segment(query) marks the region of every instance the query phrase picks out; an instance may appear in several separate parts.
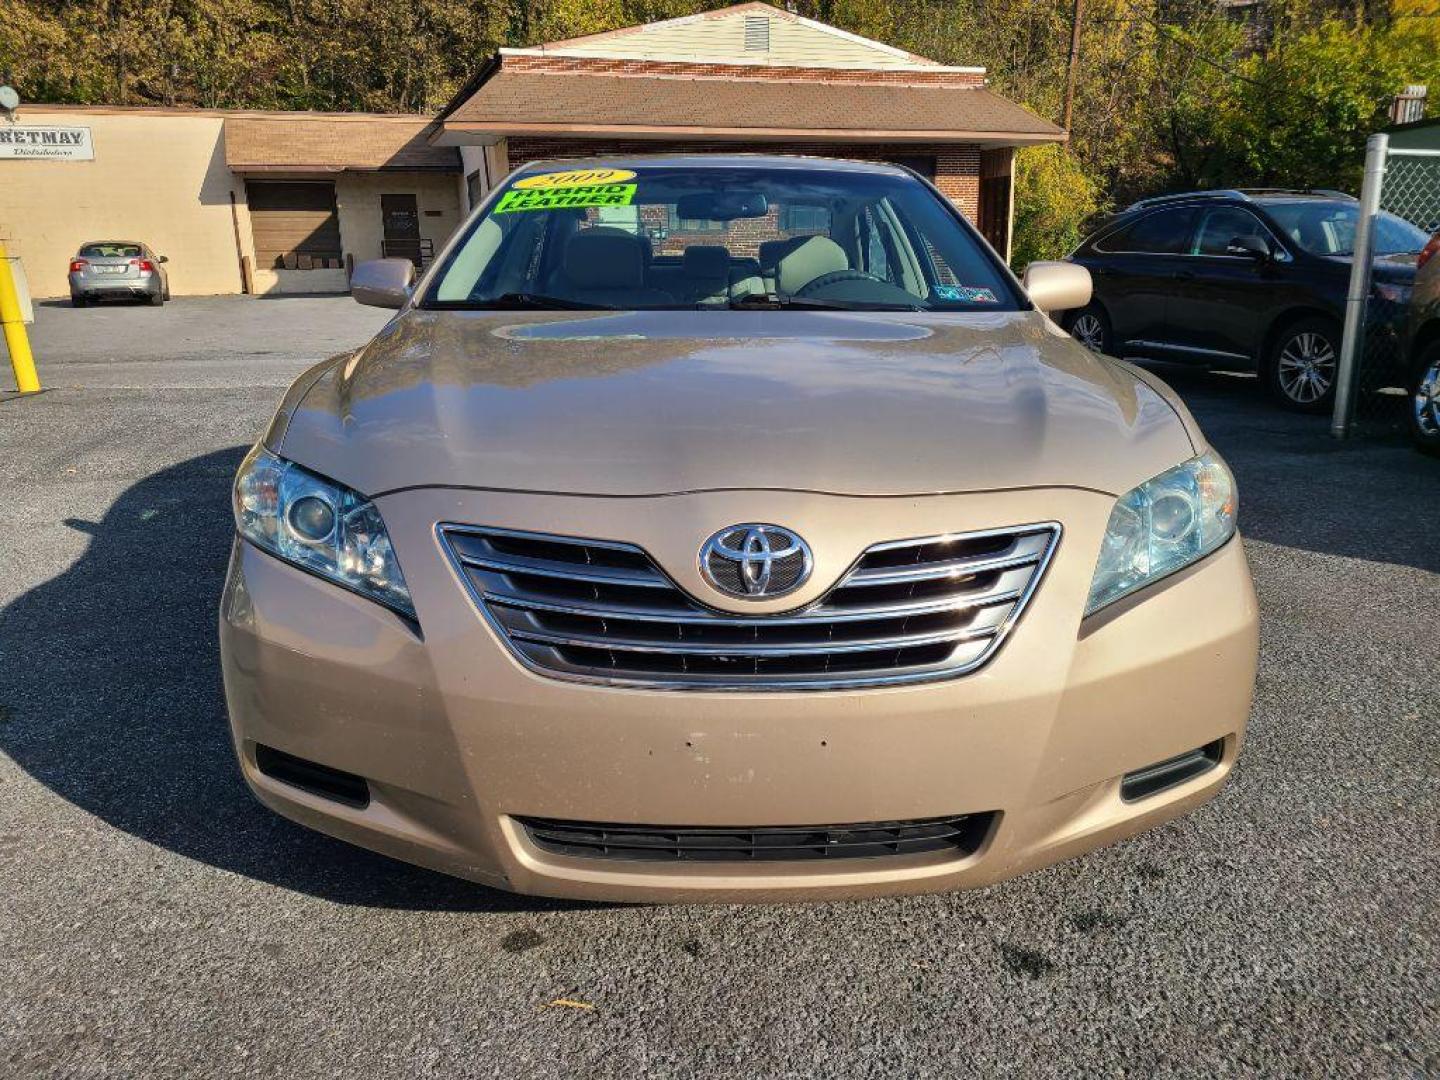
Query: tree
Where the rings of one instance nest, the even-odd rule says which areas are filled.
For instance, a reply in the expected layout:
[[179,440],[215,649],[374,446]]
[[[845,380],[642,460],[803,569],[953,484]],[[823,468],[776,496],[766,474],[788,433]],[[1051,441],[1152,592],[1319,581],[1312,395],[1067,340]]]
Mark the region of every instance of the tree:
[[1034,260],[1058,258],[1073,249],[1084,238],[1086,222],[1101,208],[1100,187],[1071,152],[1061,146],[1047,145],[1022,149],[1017,154],[1014,182],[1015,218],[1012,264],[1021,269]]
[[1363,165],[1363,148],[1368,135],[1388,123],[1387,109],[1398,92],[1410,82],[1435,84],[1440,72],[1440,56],[1426,34],[1394,25],[1354,27],[1333,18],[1292,36],[1282,48],[1249,59],[1242,64],[1217,126],[1228,177],[1249,183],[1358,189]]

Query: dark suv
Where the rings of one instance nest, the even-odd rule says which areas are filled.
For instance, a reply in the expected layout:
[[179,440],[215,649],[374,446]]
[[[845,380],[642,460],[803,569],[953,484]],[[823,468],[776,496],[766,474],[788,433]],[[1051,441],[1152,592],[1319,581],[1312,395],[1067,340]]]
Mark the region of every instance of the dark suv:
[[[1293,409],[1318,412],[1332,407],[1358,203],[1340,192],[1265,189],[1196,192],[1144,200],[1133,205],[1083,242],[1068,258],[1091,270],[1095,296],[1088,307],[1067,313],[1062,323],[1075,337],[1095,350],[1121,356],[1193,363],[1223,370],[1258,370],[1276,400]],[[1426,234],[1398,217],[1382,212],[1376,225],[1373,288],[1383,310],[1402,314],[1414,279],[1416,255],[1427,242]],[[1395,332],[1396,327],[1370,326],[1370,334]]]

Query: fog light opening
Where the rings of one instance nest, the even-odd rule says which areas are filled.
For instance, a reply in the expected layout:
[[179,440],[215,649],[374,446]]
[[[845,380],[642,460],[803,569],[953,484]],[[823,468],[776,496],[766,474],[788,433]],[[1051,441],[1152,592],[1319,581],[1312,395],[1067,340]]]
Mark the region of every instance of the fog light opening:
[[317,796],[359,808],[368,806],[370,799],[368,784],[363,777],[292,755],[262,744],[255,744],[255,760],[259,771],[267,777]]
[[1154,796],[1175,787],[1216,767],[1222,759],[1225,741],[1221,739],[1191,751],[1127,774],[1122,778],[1120,794],[1123,801],[1134,802]]

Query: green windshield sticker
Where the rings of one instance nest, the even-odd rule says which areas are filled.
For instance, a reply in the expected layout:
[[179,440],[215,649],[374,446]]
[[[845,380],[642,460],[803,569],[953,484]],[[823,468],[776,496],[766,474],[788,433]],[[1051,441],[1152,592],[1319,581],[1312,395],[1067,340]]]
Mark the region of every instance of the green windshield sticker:
[[566,209],[577,208],[630,206],[638,188],[633,182],[581,187],[527,189],[511,189],[504,194],[493,212],[497,214],[510,212]]

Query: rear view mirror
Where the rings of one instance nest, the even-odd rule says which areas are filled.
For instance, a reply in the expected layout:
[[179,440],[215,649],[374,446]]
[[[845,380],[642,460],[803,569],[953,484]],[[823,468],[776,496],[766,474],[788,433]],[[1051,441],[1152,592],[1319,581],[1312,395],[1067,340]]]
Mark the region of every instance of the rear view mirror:
[[399,310],[409,299],[414,278],[414,265],[409,259],[395,258],[384,258],[363,262],[356,266],[351,276],[351,295],[359,304]]
[[1025,271],[1022,283],[1031,301],[1038,310],[1048,313],[1084,308],[1092,299],[1093,285],[1089,269],[1074,263],[1059,261],[1032,262]]
[[1226,249],[1228,255],[1259,260],[1267,260],[1272,257],[1272,252],[1270,247],[1262,238],[1252,235],[1233,237],[1228,243]]
[[739,192],[735,193],[708,193],[681,196],[676,203],[676,216],[683,220],[729,221],[741,218],[756,218],[765,216],[769,209],[768,198],[763,192]]

